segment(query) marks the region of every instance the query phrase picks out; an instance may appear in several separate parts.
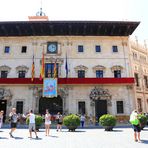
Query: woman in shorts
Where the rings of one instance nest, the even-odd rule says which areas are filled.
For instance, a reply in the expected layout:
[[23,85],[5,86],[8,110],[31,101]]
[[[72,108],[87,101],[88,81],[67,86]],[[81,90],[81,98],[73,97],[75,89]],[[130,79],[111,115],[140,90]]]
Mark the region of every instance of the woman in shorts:
[[46,108],[45,121],[45,135],[48,136],[49,136],[50,129],[51,121],[51,116],[48,110]]

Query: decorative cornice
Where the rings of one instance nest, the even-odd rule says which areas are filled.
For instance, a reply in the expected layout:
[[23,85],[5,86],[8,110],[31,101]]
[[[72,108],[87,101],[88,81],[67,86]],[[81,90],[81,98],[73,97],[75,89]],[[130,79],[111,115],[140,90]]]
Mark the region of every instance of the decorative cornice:
[[94,66],[93,69],[94,73],[96,70],[103,70],[103,72],[106,68],[105,67],[101,65],[96,65],[98,66]]
[[87,67],[83,65],[78,65],[80,66],[77,66],[74,68],[77,73],[79,71],[77,70],[82,70],[87,71],[89,69]]
[[26,74],[28,72],[29,68],[27,66],[23,65],[19,66],[17,66],[16,69],[17,73],[20,71],[26,71]]
[[116,65],[112,67],[111,66],[111,70],[112,72],[116,70],[121,70],[122,72],[123,68],[123,67],[119,65]]
[[1,66],[0,67],[0,71],[8,71],[8,74],[10,72],[11,68],[9,66],[3,65]]

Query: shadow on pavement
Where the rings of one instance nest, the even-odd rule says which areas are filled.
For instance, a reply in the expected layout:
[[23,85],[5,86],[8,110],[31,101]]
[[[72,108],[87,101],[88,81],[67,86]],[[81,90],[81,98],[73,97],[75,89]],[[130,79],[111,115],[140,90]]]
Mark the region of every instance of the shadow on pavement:
[[31,140],[42,140],[42,138],[31,138]]
[[0,139],[9,139],[6,137],[0,137]]
[[141,140],[141,143],[148,144],[148,140]]
[[60,137],[56,136],[51,135],[48,137],[58,138]]
[[123,132],[123,130],[117,130],[113,129],[113,132]]
[[14,139],[18,140],[25,139],[23,137],[14,137]]
[[148,131],[148,129],[144,129],[141,131]]

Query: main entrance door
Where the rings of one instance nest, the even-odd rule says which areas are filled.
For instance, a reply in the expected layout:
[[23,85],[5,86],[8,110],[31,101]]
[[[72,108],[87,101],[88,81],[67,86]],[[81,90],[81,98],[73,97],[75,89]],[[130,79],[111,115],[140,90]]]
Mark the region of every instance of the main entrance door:
[[41,114],[45,114],[45,110],[48,109],[50,113],[50,114],[55,115],[53,114],[57,114],[57,112],[58,112],[62,113],[63,111],[63,102],[61,97],[59,96],[52,98],[41,97],[39,101],[39,113]]
[[107,114],[107,100],[96,100],[95,103],[95,107],[96,119],[98,120],[100,117],[101,116],[104,114]]

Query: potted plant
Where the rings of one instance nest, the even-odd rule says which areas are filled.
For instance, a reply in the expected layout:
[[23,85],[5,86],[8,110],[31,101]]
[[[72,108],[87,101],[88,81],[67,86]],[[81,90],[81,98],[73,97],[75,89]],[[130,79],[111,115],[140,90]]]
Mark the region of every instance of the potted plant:
[[[39,129],[41,126],[43,122],[43,117],[38,115],[36,115],[35,118],[36,130],[39,131]],[[29,118],[26,119],[26,123],[28,126],[29,122]]]
[[79,116],[75,115],[76,114],[71,114],[66,116],[65,116],[63,120],[64,125],[70,130],[68,131],[75,131],[75,130],[80,124],[80,120]]
[[99,118],[99,122],[105,129],[105,131],[112,131],[114,126],[116,125],[116,121],[117,121],[115,116],[109,114],[105,114],[103,115]]
[[145,127],[147,123],[147,117],[143,114],[138,114],[138,118],[140,122],[140,126],[143,131],[144,126]]

